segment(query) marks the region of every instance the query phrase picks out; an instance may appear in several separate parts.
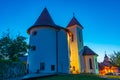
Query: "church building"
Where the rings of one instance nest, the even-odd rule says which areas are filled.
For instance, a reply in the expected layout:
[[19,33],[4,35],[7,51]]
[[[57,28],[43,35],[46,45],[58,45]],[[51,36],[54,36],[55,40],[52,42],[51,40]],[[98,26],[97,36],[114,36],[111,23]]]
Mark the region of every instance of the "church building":
[[28,66],[28,72],[31,73],[51,73],[49,74],[56,73],[66,73],[70,74],[89,73],[93,73],[98,74],[99,72],[97,58],[98,55],[88,47],[86,46],[84,46],[83,37],[82,33],[83,27],[75,17],[74,15],[66,27],[61,27],[63,26],[56,25],[48,11],[47,8],[44,8],[42,12],[36,21],[27,31],[27,32],[30,36],[30,40],[29,43],[31,47],[29,51],[27,62]]

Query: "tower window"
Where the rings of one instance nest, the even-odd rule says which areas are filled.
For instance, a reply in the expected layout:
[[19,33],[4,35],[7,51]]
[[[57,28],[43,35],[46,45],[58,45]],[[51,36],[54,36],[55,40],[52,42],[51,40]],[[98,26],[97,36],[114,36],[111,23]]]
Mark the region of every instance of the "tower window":
[[73,66],[73,71],[75,71],[75,66]]
[[51,65],[51,71],[54,71],[55,69],[55,65]]
[[40,70],[45,70],[45,63],[40,63]]
[[32,46],[32,51],[35,51],[36,50],[36,46]]
[[27,64],[27,73],[29,73],[29,64]]
[[69,52],[71,57],[71,50]]
[[89,65],[90,69],[93,69],[92,65],[92,61],[93,60],[89,59]]
[[80,32],[79,30],[79,41],[82,42],[81,30]]
[[37,35],[37,31],[35,31],[34,30],[33,35]]
[[71,39],[72,43],[74,41],[74,37],[72,33]]

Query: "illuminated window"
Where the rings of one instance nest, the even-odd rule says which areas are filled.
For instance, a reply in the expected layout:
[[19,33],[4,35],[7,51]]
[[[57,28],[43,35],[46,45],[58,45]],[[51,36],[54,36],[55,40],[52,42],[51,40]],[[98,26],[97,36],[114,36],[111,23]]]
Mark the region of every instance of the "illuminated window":
[[35,31],[34,30],[33,35],[37,35],[37,31]]
[[92,65],[92,61],[93,60],[89,59],[89,65],[90,69],[93,69]]
[[45,63],[40,63],[40,70],[45,70]]
[[51,71],[54,71],[55,69],[55,65],[51,65]]

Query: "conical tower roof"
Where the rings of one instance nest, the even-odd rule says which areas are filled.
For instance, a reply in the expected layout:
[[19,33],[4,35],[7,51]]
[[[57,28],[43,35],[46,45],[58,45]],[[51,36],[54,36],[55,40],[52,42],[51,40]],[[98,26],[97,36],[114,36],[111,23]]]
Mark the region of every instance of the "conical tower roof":
[[46,26],[58,29],[61,28],[61,27],[55,24],[48,11],[47,8],[44,8],[41,14],[36,21],[33,26],[28,29],[27,32],[30,33],[30,30],[33,28],[42,26]]
[[48,8],[44,8],[44,9],[41,14],[38,18],[36,22],[35,22],[33,26],[38,26],[42,25],[43,27],[43,25],[56,26],[49,13],[47,9]]
[[82,26],[77,19],[73,16],[73,17],[67,26],[68,27],[75,25],[79,25],[82,29],[83,27]]

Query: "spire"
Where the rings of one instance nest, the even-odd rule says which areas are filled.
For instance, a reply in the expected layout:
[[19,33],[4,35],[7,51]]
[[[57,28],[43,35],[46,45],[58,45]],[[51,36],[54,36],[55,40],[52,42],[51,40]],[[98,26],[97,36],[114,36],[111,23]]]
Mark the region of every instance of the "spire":
[[73,12],[73,17],[67,26],[68,27],[75,25],[77,25],[81,27],[82,29],[83,27],[82,26],[75,17],[75,14]]
[[104,61],[109,61],[109,59],[105,51]]
[[47,26],[45,25],[50,26],[55,26],[55,24],[50,15],[46,7],[45,7],[41,14],[38,18],[36,22],[35,22],[33,26],[42,26],[44,25]]
[[105,57],[103,58],[108,58],[107,54],[105,52]]

